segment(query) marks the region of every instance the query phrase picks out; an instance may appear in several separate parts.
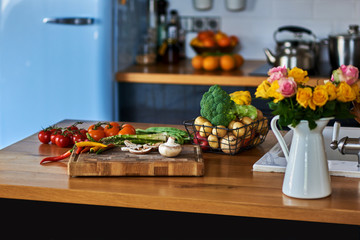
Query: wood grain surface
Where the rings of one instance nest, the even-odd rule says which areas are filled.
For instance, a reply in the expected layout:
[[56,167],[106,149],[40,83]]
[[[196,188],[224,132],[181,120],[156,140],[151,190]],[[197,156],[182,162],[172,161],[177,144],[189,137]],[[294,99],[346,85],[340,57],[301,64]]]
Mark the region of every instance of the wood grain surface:
[[[284,174],[252,172],[252,165],[275,144],[275,139],[271,131],[262,145],[234,156],[207,153],[203,154],[205,165],[205,177],[68,177],[67,172],[67,161],[39,165],[41,158],[62,154],[65,150],[50,144],[41,144],[35,134],[0,151],[0,197],[4,198],[38,200],[43,201],[137,208],[199,213],[207,213],[224,215],[293,220],[360,225],[360,179],[339,177],[332,177],[332,195],[326,198],[317,200],[303,200],[291,198],[282,194],[281,189]],[[146,128],[157,124],[147,124],[133,123],[136,128]],[[66,126],[73,122],[68,120],[61,122],[61,126]]]
[[[266,63],[265,61],[253,60],[245,61],[244,65],[240,68],[232,71],[224,71],[218,70],[210,72],[202,70],[195,70],[191,65],[191,59],[181,61],[179,64],[173,65],[169,65],[161,63],[146,66],[142,65],[133,65],[128,68],[121,71],[116,74],[116,78],[117,82],[130,83],[179,84],[186,85],[211,85],[218,84],[224,86],[233,86],[256,87],[264,80],[266,79],[266,76],[253,76],[249,74]],[[309,84],[314,85],[318,80],[322,81],[326,78],[318,77],[312,77]]]
[[80,154],[78,155],[73,152],[69,160],[68,167],[68,174],[71,176],[202,176],[204,173],[204,164],[200,147],[196,145],[186,145],[182,147],[182,152],[177,157],[169,158],[161,156],[157,150],[146,154],[138,154],[130,153],[126,151],[122,151],[120,147],[114,148],[106,151],[101,154],[89,153]]

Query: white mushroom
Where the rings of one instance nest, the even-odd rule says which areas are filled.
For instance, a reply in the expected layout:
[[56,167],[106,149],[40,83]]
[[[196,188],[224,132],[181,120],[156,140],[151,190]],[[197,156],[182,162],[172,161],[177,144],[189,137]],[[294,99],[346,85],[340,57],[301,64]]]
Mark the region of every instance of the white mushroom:
[[180,144],[175,143],[175,138],[171,137],[169,137],[166,143],[161,144],[159,147],[159,152],[162,156],[167,157],[174,157],[178,155],[179,155],[182,150],[182,148]]

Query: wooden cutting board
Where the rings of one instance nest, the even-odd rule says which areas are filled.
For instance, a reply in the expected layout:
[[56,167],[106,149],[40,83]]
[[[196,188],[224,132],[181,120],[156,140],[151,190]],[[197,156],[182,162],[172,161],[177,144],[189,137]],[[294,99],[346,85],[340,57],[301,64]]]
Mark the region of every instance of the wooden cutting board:
[[110,149],[100,154],[90,153],[84,153],[77,156],[73,150],[73,152],[68,163],[68,175],[75,177],[76,176],[203,176],[204,172],[204,163],[203,161],[200,147],[196,145],[182,145],[182,152],[176,158],[167,158],[162,156],[156,151],[142,155],[121,151],[120,147]]

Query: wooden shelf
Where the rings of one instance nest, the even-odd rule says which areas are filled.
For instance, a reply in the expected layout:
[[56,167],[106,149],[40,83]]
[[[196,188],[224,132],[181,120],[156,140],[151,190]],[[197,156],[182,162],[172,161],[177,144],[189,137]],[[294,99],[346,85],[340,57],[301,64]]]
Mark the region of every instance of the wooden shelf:
[[[163,84],[197,85],[211,85],[218,84],[224,86],[233,86],[256,87],[267,77],[265,76],[252,76],[249,74],[266,63],[263,61],[250,61],[252,60],[245,61],[244,65],[240,68],[229,72],[218,70],[213,72],[209,72],[201,70],[195,70],[191,65],[191,59],[181,61],[179,64],[173,65],[169,65],[161,63],[147,66],[139,65],[134,65],[116,74],[116,81],[124,83],[140,83]],[[314,84],[318,80],[323,80],[325,79],[316,77],[311,80]]]

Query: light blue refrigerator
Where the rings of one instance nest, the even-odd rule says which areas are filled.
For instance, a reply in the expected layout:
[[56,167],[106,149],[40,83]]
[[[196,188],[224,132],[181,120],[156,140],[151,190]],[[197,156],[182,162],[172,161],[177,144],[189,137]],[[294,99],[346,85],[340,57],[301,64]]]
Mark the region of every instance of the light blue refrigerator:
[[116,45],[114,39],[115,7],[117,0],[0,0],[0,149],[48,126],[63,119],[110,120],[117,118],[115,113],[116,91],[114,79],[114,56]]

